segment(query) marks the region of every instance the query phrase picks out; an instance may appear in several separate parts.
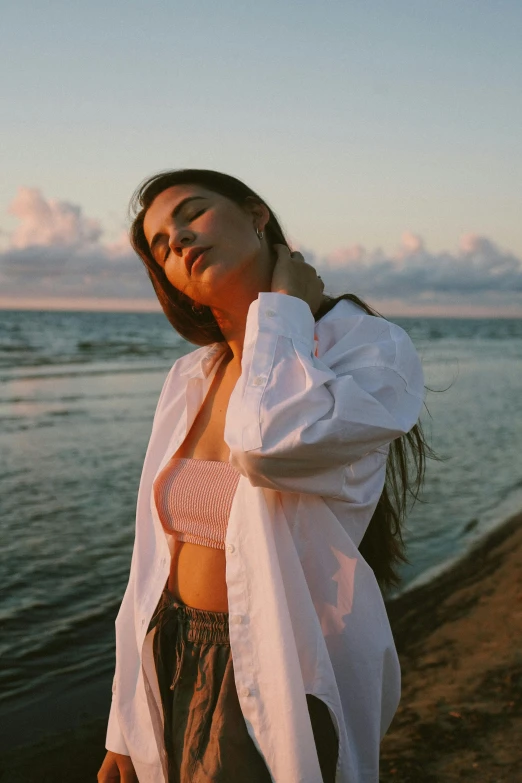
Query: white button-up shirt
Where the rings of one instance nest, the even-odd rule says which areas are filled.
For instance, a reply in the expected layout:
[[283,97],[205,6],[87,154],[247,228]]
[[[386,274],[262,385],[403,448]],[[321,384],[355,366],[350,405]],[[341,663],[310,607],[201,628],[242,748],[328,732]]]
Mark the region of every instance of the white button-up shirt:
[[[383,490],[389,444],[416,425],[424,400],[424,378],[419,357],[407,333],[396,324],[364,313],[354,302],[342,300],[316,323],[307,303],[291,295],[262,292],[249,307],[242,358],[242,372],[228,403],[224,433],[232,465],[241,473],[229,516],[225,549],[231,649],[238,697],[248,730],[276,783],[319,783],[321,776],[305,695],[310,693],[327,703],[340,742],[336,783],[378,783],[379,743],[400,703],[400,669],[387,614],[374,573],[357,550]],[[154,479],[187,436],[227,348],[223,342],[197,349],[177,360],[166,379],[158,404],[139,488],[135,539],[129,582],[116,621],[116,666],[106,748],[131,756],[140,783],[163,783],[166,777],[160,698],[152,655],[152,632],[146,631],[169,574],[174,539],[161,527],[152,489]]]

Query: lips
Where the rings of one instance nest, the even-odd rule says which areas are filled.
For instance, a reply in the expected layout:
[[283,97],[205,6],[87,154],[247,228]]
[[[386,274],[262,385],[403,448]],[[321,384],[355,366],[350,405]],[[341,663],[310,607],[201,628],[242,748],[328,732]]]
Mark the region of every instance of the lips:
[[188,273],[191,274],[192,267],[198,258],[206,251],[210,249],[210,247],[201,247],[197,248],[191,248],[187,254],[185,261],[186,268]]

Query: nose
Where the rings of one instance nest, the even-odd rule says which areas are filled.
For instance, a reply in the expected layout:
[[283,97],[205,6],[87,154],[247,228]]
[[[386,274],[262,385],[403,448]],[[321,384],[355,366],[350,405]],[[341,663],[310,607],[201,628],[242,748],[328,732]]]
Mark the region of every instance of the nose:
[[172,252],[181,256],[183,252],[183,248],[191,244],[194,238],[194,233],[189,230],[190,229],[185,228],[178,230],[174,228],[171,233],[169,239],[169,246]]

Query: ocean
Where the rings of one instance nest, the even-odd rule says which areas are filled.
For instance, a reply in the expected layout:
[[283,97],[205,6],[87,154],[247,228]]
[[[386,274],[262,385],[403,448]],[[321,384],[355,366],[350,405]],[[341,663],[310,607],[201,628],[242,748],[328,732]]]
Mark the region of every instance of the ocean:
[[[178,337],[161,313],[140,313],[0,311],[0,522],[3,542],[0,551],[0,612],[2,627],[0,646],[0,750],[108,712],[114,661],[114,621],[127,583],[134,533],[134,515],[138,484],[154,412],[164,378],[175,360],[195,347]],[[422,359],[428,391],[421,421],[428,440],[442,460],[428,460],[425,484],[420,499],[409,513],[406,531],[410,563],[402,568],[403,590],[424,581],[467,551],[471,544],[522,506],[522,319],[408,318],[390,318],[408,331]]]

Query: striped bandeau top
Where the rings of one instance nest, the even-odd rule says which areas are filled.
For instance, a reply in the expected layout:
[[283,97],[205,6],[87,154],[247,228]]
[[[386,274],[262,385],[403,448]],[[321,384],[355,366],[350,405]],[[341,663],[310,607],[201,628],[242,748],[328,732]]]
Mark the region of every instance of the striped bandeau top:
[[159,473],[154,482],[153,488],[156,505],[161,523],[167,532],[174,535],[179,540],[211,547],[224,549],[229,515],[240,474],[229,462],[184,458],[172,458]]

